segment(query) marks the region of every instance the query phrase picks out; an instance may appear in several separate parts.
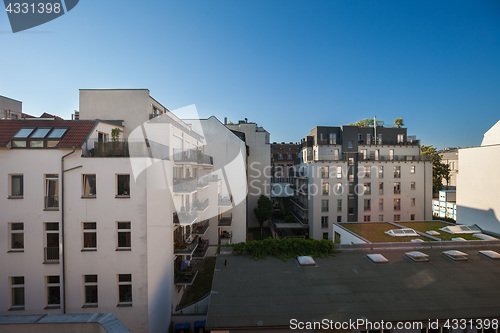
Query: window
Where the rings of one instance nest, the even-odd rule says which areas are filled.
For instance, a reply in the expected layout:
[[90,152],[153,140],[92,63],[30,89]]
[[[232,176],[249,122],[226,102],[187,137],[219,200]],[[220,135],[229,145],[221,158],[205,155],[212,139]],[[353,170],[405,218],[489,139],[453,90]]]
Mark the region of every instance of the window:
[[379,221],[384,221],[384,216],[383,215],[379,215]]
[[362,160],[366,160],[367,158],[367,150],[365,149],[361,149],[360,151],[361,155],[360,153],[360,157]]
[[132,304],[132,278],[131,274],[118,274],[118,287],[119,301],[118,306],[131,306]]
[[394,185],[394,194],[400,194],[401,192],[400,184],[399,182],[395,182]]
[[371,140],[372,138],[371,134],[367,134],[366,139],[366,144],[370,145],[371,144]]
[[278,160],[283,160],[283,154],[281,153],[279,153],[278,158]]
[[394,149],[390,149],[389,154],[389,158],[390,160],[394,160]]
[[364,222],[370,222],[371,220],[371,216],[369,215],[364,215]]
[[399,199],[394,199],[394,210],[396,211],[400,211],[401,209],[401,199],[397,198]]
[[329,143],[330,145],[337,144],[336,135],[335,133],[330,133],[329,136]]
[[337,216],[337,222],[341,222],[342,221],[342,217],[340,216],[341,215]]
[[321,178],[329,178],[329,168],[328,166],[325,166],[321,167]]
[[337,212],[341,212],[342,210],[342,199],[338,199],[337,202]]
[[383,143],[382,138],[382,134],[378,134],[378,144],[382,144]]
[[379,195],[383,195],[384,191],[384,185],[383,187],[384,183],[383,182],[379,182]]
[[364,183],[364,194],[367,195],[371,194],[371,183]]
[[400,215],[398,214],[396,215],[394,215],[394,222],[399,222],[400,220]]
[[379,200],[379,211],[381,211],[381,213],[384,209],[384,200],[385,199],[381,198]]
[[51,308],[59,308],[60,306],[60,277],[58,276],[46,276],[46,290],[47,300],[46,305],[47,303],[46,309]]
[[411,207],[415,207],[416,201],[416,199],[415,198],[411,198]]
[[131,248],[131,222],[117,222],[117,249],[122,250],[130,250]]
[[415,214],[411,214],[410,219],[410,220],[414,221],[415,219]]
[[117,197],[130,197],[130,175],[128,174],[124,174],[120,175],[117,175]]
[[369,199],[364,199],[364,211],[371,211],[371,200]]
[[48,222],[44,224],[45,238],[44,259],[44,263],[59,263],[59,222]]
[[336,187],[334,192],[337,196],[338,195],[342,194],[342,183],[338,182],[336,185]]
[[415,166],[411,166],[410,172],[411,174],[415,174]]
[[364,166],[364,178],[370,178],[370,166]]
[[94,174],[84,174],[83,177],[83,191],[82,196],[85,197],[91,197],[95,198],[96,196],[96,175]]
[[335,149],[334,152],[334,160],[339,160],[339,149]]
[[323,183],[322,186],[322,194],[325,195],[329,195],[329,183]]
[[24,310],[25,302],[24,276],[15,276],[10,278],[11,295],[10,304],[10,309],[15,310]]
[[323,233],[323,239],[328,239],[328,233]]
[[380,158],[380,153],[379,149],[377,149],[373,152],[375,153],[374,155],[374,159],[378,161]]
[[23,175],[10,175],[10,189],[9,198],[22,198],[23,196]]
[[10,231],[10,251],[17,252],[23,252],[24,248],[24,227],[23,223],[9,223]]
[[398,134],[397,137],[397,142],[399,143],[403,143],[404,141],[404,134]]
[[97,246],[97,237],[96,222],[84,222],[82,223],[83,231],[83,250],[96,250]]
[[353,148],[353,142],[352,141],[348,141],[347,147],[349,148]]
[[328,228],[328,216],[322,216],[321,219],[321,228]]
[[84,306],[82,307],[97,307],[98,301],[98,286],[97,284],[98,280],[97,275],[84,275]]
[[98,142],[107,142],[108,140],[108,134],[100,132],[98,132]]
[[59,194],[58,179],[58,174],[45,174],[45,210],[58,210],[59,206],[59,199],[58,192]]
[[324,212],[328,212],[329,210],[328,208],[329,200],[322,200],[321,211]]
[[401,178],[401,167],[399,166],[394,166],[394,178]]
[[416,187],[415,182],[411,182],[410,187],[411,190],[415,190],[415,185]]
[[353,166],[354,164],[354,158],[353,157],[349,157],[348,160],[348,165]]
[[337,166],[337,179],[341,179],[342,177],[342,168],[341,166]]
[[383,166],[379,166],[378,171],[378,177],[382,179],[384,175],[384,168]]

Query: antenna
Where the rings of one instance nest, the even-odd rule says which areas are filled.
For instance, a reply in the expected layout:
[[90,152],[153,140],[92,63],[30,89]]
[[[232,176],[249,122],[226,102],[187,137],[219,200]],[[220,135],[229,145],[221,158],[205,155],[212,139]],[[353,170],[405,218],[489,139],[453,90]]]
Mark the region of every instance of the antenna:
[[374,117],[374,142],[376,146],[377,144],[377,130],[376,115]]

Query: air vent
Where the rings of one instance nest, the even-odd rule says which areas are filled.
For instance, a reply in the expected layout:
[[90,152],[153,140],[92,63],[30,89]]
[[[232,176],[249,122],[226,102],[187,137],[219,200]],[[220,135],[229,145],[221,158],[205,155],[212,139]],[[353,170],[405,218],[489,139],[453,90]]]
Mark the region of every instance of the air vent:
[[451,239],[453,241],[465,241],[467,240],[462,237],[456,237]]
[[314,266],[317,264],[311,256],[298,256],[297,259],[299,263],[300,266]]
[[479,233],[475,234],[473,236],[482,240],[499,240],[496,238],[485,234]]
[[406,252],[405,255],[415,262],[427,262],[429,261],[428,257],[430,256],[420,251],[413,251],[411,252]]
[[387,263],[390,261],[381,254],[368,254],[366,255],[372,262],[377,263]]
[[439,236],[440,234],[440,233],[434,230],[433,230],[426,231],[427,234],[433,236]]
[[498,252],[490,250],[483,250],[478,252],[479,254],[489,258],[492,259],[496,260],[500,259],[500,254]]
[[411,239],[410,243],[411,242],[415,243],[419,243],[426,242],[424,240],[420,239]]
[[395,237],[400,237],[415,236],[419,236],[416,232],[416,231],[410,228],[404,228],[400,229],[392,229],[388,231],[384,232],[388,235]]
[[467,254],[457,250],[451,250],[447,251],[443,251],[442,254],[447,257],[455,261],[461,261],[468,260],[468,256]]

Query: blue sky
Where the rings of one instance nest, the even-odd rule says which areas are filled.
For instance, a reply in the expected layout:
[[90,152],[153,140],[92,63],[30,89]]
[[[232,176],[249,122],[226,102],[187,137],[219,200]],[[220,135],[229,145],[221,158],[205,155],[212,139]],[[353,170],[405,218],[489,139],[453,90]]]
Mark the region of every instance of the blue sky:
[[78,109],[78,88],[149,88],[152,96],[171,110],[195,103],[202,118],[213,115],[235,121],[246,118],[263,126],[270,132],[272,141],[300,141],[314,126],[336,126],[375,116],[388,123],[402,116],[409,133],[436,147],[479,145],[484,132],[500,119],[500,1],[402,1],[292,0],[114,1],[82,0],[73,10],[58,19],[24,32],[11,33],[6,13],[0,12],[0,34],[3,66],[0,72],[0,94],[23,101],[24,112],[37,115],[47,111],[69,118],[73,110]]

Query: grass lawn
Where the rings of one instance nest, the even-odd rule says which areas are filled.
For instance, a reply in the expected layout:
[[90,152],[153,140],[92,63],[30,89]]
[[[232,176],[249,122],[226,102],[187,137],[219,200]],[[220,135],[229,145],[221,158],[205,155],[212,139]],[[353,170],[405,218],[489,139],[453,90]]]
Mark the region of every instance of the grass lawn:
[[210,257],[197,264],[201,266],[199,269],[198,273],[192,285],[188,286],[183,296],[179,306],[187,305],[194,302],[198,300],[210,292],[212,285],[213,276],[216,262],[216,257]]
[[467,240],[481,240],[470,234],[451,234],[444,231],[438,230],[449,225],[449,224],[438,221],[433,221],[431,222],[405,222],[397,223],[403,226],[411,228],[421,232],[425,232],[430,230],[434,230],[440,233],[440,236],[433,236],[438,238],[445,237],[447,241],[453,238],[461,237]]
[[389,224],[381,222],[382,223],[346,223],[340,224],[344,227],[366,239],[374,243],[393,242],[409,242],[413,239],[421,239],[425,241],[430,241],[430,239],[426,237],[394,237],[386,234],[383,232],[393,229],[398,229],[397,227]]
[[259,228],[249,228],[248,231],[248,241],[255,240],[260,240],[272,237],[272,234],[270,228],[265,227],[263,228],[262,229],[262,237],[261,234],[261,229]]

